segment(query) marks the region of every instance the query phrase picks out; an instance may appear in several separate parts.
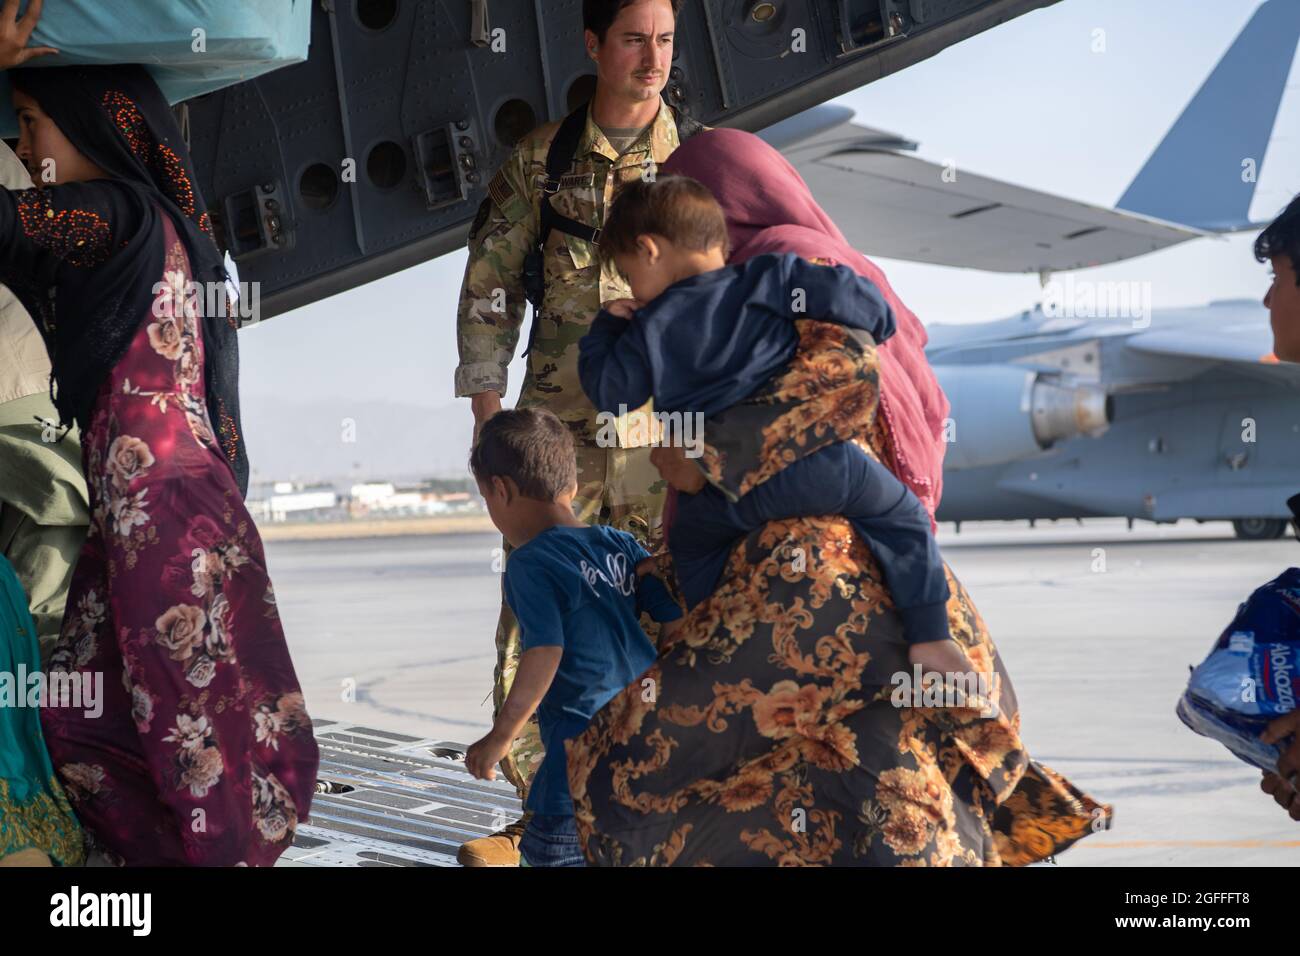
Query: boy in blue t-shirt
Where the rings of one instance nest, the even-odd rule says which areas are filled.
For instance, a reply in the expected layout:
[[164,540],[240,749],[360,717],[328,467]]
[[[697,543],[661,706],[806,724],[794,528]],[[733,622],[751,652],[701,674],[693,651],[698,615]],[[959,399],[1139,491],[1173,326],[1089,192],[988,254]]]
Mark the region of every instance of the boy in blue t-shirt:
[[572,501],[577,492],[576,458],[570,432],[554,414],[540,409],[518,409],[498,412],[484,424],[469,462],[493,522],[512,546],[504,576],[505,597],[519,623],[523,651],[513,683],[490,732],[467,750],[466,767],[477,778],[495,779],[495,768],[536,710],[546,756],[529,789],[525,809],[530,813],[519,851],[529,866],[584,866],[568,784],[564,741],[583,732],[596,712],[653,664],[657,651],[638,621],[642,611],[664,624],[663,634],[670,635],[683,612],[656,577],[637,578],[637,564],[650,556],[631,534],[603,526],[588,526],[573,514]]

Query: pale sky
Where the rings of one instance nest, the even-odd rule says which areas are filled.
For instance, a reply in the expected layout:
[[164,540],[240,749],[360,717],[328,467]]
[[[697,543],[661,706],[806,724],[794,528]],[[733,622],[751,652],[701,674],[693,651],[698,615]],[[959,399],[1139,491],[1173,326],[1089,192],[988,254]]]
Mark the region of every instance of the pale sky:
[[[1259,4],[1256,0],[1065,0],[950,48],[938,56],[837,99],[856,111],[859,122],[901,134],[920,143],[919,155],[977,173],[1099,205],[1112,206]],[[460,251],[241,332],[244,401],[384,400],[435,408],[453,403],[456,303],[466,253]],[[1194,242],[1123,264],[1076,273],[1092,279],[1151,282],[1155,307],[1202,304],[1216,299],[1263,297],[1268,273],[1249,253],[1253,235]],[[1040,302],[1038,277],[998,275],[879,259],[899,295],[926,324],[981,321],[1009,316]],[[1271,218],[1300,187],[1300,96],[1294,69],[1272,144],[1263,164],[1252,217]],[[1096,29],[1105,30],[1106,52],[1092,52]],[[522,378],[517,360],[511,374],[511,400]]]

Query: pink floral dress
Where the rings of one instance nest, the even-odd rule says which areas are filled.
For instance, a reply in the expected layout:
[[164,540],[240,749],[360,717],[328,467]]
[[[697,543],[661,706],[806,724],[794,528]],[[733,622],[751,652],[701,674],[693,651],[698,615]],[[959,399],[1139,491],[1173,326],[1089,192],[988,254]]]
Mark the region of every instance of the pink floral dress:
[[[205,402],[199,298],[187,294],[189,257],[165,215],[167,254],[153,309],[99,393],[82,450],[92,509],[91,529],[75,570],[60,639],[48,669],[81,678],[81,707],[54,699],[42,712],[42,723],[53,762],[94,848],[127,865],[271,865],[286,848],[311,806],[319,755],[280,622],[259,536],[213,433]],[[97,688],[98,704],[86,707],[85,688]]]

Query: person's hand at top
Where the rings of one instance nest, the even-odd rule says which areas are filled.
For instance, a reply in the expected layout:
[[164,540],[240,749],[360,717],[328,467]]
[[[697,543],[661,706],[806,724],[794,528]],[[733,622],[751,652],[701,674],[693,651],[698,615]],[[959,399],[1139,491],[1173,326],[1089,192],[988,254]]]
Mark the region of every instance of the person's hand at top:
[[1289,812],[1292,819],[1300,820],[1300,800],[1297,796],[1296,781],[1300,766],[1300,710],[1295,710],[1272,721],[1260,737],[1265,743],[1276,744],[1291,736],[1290,743],[1279,759],[1276,773],[1265,772],[1261,781],[1261,789],[1272,796],[1277,803]]
[[635,312],[645,305],[635,298],[623,298],[625,299],[612,300],[602,306],[604,310],[617,317],[627,320],[631,320]]
[[28,47],[31,36],[38,23],[43,8],[43,0],[32,0],[25,14],[19,18],[19,0],[5,0],[0,13],[0,69],[6,70],[20,66],[37,57],[58,53],[58,49],[51,47]]

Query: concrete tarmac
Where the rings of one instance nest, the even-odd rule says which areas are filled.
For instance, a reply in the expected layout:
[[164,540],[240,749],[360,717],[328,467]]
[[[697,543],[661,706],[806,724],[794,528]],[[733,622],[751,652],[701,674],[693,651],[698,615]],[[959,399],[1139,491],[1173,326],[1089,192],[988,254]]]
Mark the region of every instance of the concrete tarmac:
[[[1097,519],[1083,524],[966,524],[958,535],[946,524],[938,536],[946,558],[973,597],[1005,659],[1021,703],[1023,736],[1032,754],[1117,811],[1113,830],[1089,837],[1058,860],[1059,865],[1295,865],[1300,861],[1300,827],[1258,789],[1259,773],[1184,727],[1173,712],[1191,665],[1198,664],[1250,591],[1300,560],[1300,544],[1291,538],[1265,543],[1237,541],[1227,523],[1126,527],[1123,520]],[[271,575],[309,710],[315,716],[468,743],[490,728],[494,632],[499,600],[499,538],[488,533],[400,538],[267,543]]]

